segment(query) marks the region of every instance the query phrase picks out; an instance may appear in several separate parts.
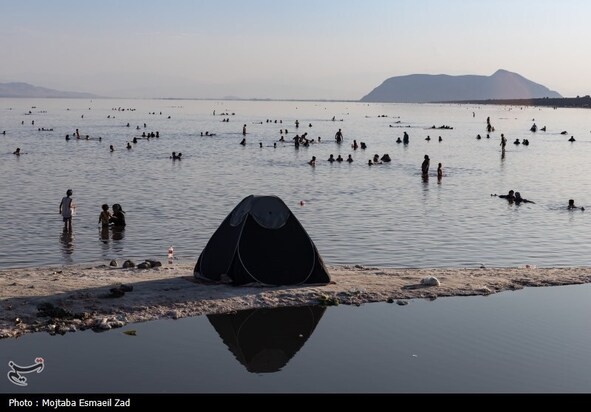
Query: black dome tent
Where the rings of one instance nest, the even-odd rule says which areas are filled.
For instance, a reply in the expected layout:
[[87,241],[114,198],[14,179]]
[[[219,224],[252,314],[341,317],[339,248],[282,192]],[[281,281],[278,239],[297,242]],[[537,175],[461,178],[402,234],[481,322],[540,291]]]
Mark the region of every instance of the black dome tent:
[[223,274],[229,276],[234,284],[239,285],[254,282],[270,285],[327,284],[330,280],[327,270],[313,242],[301,224],[281,199],[275,196],[258,196],[250,195],[242,200],[225,219],[210,239],[199,257],[194,270],[195,277],[201,277],[211,280],[220,281]]

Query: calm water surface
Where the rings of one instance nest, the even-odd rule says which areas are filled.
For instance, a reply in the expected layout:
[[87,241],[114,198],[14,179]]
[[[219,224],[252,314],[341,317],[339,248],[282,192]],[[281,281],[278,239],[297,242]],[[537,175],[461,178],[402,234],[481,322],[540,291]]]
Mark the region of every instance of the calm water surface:
[[[542,266],[588,265],[591,248],[591,222],[586,213],[565,211],[568,198],[591,209],[591,126],[587,110],[484,106],[373,104],[352,103],[137,100],[0,99],[0,145],[0,267],[26,266],[104,261],[114,258],[164,258],[170,244],[179,258],[195,260],[219,224],[240,200],[250,194],[275,194],[282,198],[306,228],[327,263],[403,267],[452,267],[537,265]],[[100,232],[97,225],[101,203],[121,203],[127,214],[128,227],[120,236]],[[67,188],[72,188],[77,209],[72,236],[63,233],[58,205]],[[322,143],[295,150],[291,143],[274,143],[286,127],[288,142],[297,133],[322,138]],[[489,195],[505,193],[512,188],[537,204],[513,205]],[[160,131],[160,139],[141,140],[128,151],[124,145],[143,132]],[[367,160],[375,154],[389,153],[393,162],[368,168]],[[431,157],[431,175],[427,182],[422,181],[419,167],[425,154]],[[325,161],[330,154],[353,155],[354,163],[330,164]],[[64,141],[77,128],[91,140]],[[502,159],[499,142],[501,131],[509,140],[506,156]],[[439,184],[434,174],[438,163],[443,162],[445,176]],[[337,146],[333,137],[339,127],[344,131],[345,143]],[[405,131],[411,136],[408,147],[394,142]],[[548,132],[529,133],[533,118],[539,127],[547,126]],[[351,150],[352,139],[368,144],[367,150]],[[497,130],[485,139],[487,115]],[[247,125],[247,146],[239,146],[243,124]],[[171,151],[183,152],[183,161],[175,162],[169,159]],[[531,140],[529,147],[512,145],[514,138]],[[314,169],[305,163],[314,155],[319,161]],[[431,130],[431,126],[450,125],[454,130]],[[18,146],[26,154],[18,157],[11,154]],[[573,144],[566,141],[571,134],[578,140]],[[217,136],[201,137],[207,130]],[[136,110],[117,111],[112,108],[131,108]],[[111,143],[117,151],[109,153]]]
[[591,330],[589,319],[591,285],[545,288],[531,288],[484,297],[441,298],[434,301],[411,301],[409,305],[368,304],[360,307],[298,308],[241,312],[235,314],[149,322],[127,325],[123,330],[136,329],[137,336],[126,336],[121,329],[100,333],[88,331],[56,336],[37,334],[0,341],[0,364],[8,373],[8,361],[27,366],[39,355],[45,359],[43,373],[27,375],[29,385],[23,388],[12,385],[2,373],[0,393],[84,392],[99,393],[211,393],[235,392],[256,393],[287,392],[485,393],[514,392],[549,393],[589,393],[591,389]]

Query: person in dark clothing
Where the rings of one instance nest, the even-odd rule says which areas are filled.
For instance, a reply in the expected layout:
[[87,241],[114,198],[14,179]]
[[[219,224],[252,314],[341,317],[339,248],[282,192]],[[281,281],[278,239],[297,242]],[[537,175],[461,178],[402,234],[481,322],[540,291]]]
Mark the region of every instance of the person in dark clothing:
[[121,205],[119,204],[113,204],[112,209],[113,209],[113,213],[109,221],[113,226],[115,228],[122,228],[126,226],[125,216],[125,212],[122,209]]

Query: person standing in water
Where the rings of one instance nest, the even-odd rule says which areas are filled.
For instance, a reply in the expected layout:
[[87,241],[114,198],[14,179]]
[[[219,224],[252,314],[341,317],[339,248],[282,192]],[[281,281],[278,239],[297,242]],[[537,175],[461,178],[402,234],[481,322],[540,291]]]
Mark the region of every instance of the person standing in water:
[[430,161],[430,159],[428,155],[425,155],[424,157],[424,161],[423,161],[421,166],[422,174],[423,177],[427,177],[428,176]]
[[73,200],[71,197],[73,193],[72,189],[67,189],[66,196],[62,198],[59,208],[59,213],[62,215],[64,223],[64,231],[72,231],[72,212],[75,207],[73,204]]
[[442,167],[442,163],[438,163],[437,176],[438,180],[442,180],[441,179],[443,175]]
[[109,207],[108,204],[103,204],[101,207],[102,210],[99,216],[98,224],[99,223],[103,227],[108,227],[110,222],[111,214],[109,211]]

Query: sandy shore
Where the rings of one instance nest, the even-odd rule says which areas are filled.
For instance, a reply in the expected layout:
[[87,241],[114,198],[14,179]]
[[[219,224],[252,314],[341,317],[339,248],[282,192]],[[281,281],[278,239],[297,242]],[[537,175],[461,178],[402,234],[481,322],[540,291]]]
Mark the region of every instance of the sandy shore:
[[[409,299],[453,296],[484,295],[531,286],[546,286],[591,283],[591,268],[521,268],[467,269],[390,269],[356,266],[328,266],[332,281],[330,285],[316,286],[262,287],[256,285],[237,287],[226,284],[208,284],[197,281],[193,276],[194,262],[176,263],[150,269],[111,267],[106,264],[10,269],[0,270],[0,338],[16,337],[29,332],[45,331],[51,333],[62,333],[85,329],[104,330],[130,323],[165,318],[178,318],[197,315],[228,312],[250,308],[316,304],[361,304],[371,302],[387,302],[403,304]],[[124,284],[134,289],[116,298],[110,290]],[[423,286],[420,280],[433,275],[441,282],[439,286]]]

